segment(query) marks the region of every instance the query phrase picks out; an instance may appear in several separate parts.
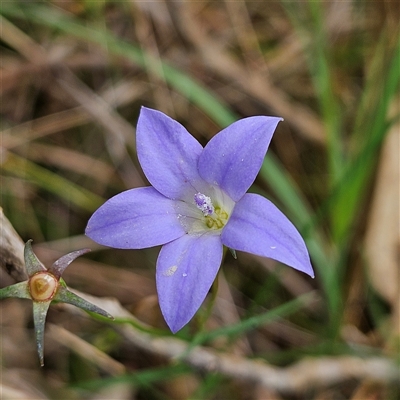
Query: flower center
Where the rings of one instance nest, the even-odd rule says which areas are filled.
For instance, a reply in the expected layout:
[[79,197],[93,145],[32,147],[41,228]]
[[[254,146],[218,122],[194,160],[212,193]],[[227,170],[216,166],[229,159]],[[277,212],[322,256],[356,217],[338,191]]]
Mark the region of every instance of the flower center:
[[212,201],[211,198],[201,193],[196,193],[194,197],[194,201],[197,208],[203,212],[205,225],[212,230],[219,230],[223,228],[227,222],[229,218],[228,212],[221,208],[219,205],[215,206]]
[[228,221],[236,203],[222,190],[218,187],[204,184],[203,189],[188,196],[188,201],[180,201],[175,203],[175,210],[180,223],[188,234],[199,235],[206,234],[219,235]]

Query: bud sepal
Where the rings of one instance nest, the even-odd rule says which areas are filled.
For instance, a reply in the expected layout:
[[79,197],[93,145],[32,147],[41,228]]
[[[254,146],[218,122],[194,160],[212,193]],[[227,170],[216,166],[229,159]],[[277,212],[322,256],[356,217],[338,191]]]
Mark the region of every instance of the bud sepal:
[[32,239],[25,244],[24,252],[25,266],[29,279],[4,288],[0,289],[0,299],[13,297],[17,298],[30,299],[33,301],[33,315],[38,354],[41,366],[44,366],[44,336],[45,320],[51,301],[68,303],[76,306],[86,311],[96,313],[108,318],[113,319],[111,315],[105,311],[68,290],[66,283],[61,276],[67,266],[79,256],[90,251],[90,249],[82,249],[66,254],[53,263],[53,265],[48,269],[42,264],[33,251],[31,245]]

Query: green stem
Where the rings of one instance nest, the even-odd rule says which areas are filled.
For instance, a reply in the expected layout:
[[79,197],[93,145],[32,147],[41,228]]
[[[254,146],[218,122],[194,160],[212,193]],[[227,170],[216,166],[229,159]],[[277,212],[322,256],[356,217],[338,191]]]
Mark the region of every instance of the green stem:
[[[203,313],[200,314],[197,318],[198,333],[201,333],[205,331],[205,326],[211,315],[217,297],[218,289],[218,279],[219,273],[218,273],[212,285],[210,290],[211,292],[211,297]],[[224,246],[223,251],[223,253],[221,263],[221,267],[222,267],[228,248]]]

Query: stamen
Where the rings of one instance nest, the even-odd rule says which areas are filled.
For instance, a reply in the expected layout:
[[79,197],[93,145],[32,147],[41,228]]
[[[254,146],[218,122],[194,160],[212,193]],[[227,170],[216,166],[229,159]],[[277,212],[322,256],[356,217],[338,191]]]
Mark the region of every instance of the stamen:
[[223,228],[227,222],[229,217],[227,212],[223,210],[219,207],[218,207],[216,208],[215,209],[215,213],[211,216],[206,216],[205,218],[207,227],[213,230],[218,230]]
[[207,195],[199,191],[192,194],[191,201],[182,201],[176,202],[175,209],[178,220],[188,234],[202,234],[207,233],[213,235],[218,235],[227,223],[235,205],[234,201],[230,199],[230,197],[217,187],[208,187],[205,192]]
[[215,210],[210,197],[207,196],[201,193],[197,193],[194,197],[194,200],[197,207],[199,209],[203,212],[204,216],[208,216],[213,214]]

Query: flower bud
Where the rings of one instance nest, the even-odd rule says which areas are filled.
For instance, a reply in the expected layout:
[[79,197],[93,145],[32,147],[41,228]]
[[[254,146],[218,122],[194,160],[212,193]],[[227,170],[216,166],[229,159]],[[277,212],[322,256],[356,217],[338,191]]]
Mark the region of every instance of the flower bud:
[[51,274],[47,272],[39,272],[31,277],[29,280],[29,290],[33,301],[51,301],[55,295],[58,288],[59,284],[58,280]]

